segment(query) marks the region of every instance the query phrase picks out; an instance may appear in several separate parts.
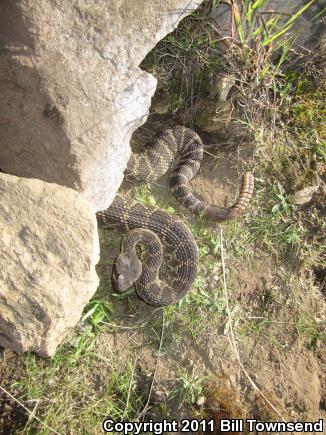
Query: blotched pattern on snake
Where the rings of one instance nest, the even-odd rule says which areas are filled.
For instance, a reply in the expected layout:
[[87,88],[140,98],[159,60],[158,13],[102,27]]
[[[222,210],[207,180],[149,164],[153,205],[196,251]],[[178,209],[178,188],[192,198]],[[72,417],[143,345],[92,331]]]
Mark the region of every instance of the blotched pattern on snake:
[[[188,292],[196,276],[198,265],[198,252],[196,242],[192,234],[185,224],[168,213],[155,207],[140,204],[133,201],[128,201],[117,195],[110,207],[96,213],[99,227],[122,232],[130,232],[122,242],[122,248],[114,269],[114,279],[116,288],[122,292],[135,283],[138,294],[146,302],[155,306],[160,306],[176,303]],[[238,217],[244,212],[248,205],[253,192],[254,179],[251,173],[245,173],[239,197],[233,206],[224,208],[208,204],[197,197],[191,190],[189,182],[199,170],[203,155],[203,144],[197,133],[187,127],[177,126],[164,131],[154,144],[139,154],[132,154],[127,169],[128,174],[139,180],[148,181],[159,178],[169,169],[176,155],[180,157],[178,164],[170,172],[169,183],[172,194],[181,204],[197,215],[219,221],[223,221]],[[163,257],[167,260],[168,275],[159,272]],[[142,262],[138,258],[136,246],[144,246]]]

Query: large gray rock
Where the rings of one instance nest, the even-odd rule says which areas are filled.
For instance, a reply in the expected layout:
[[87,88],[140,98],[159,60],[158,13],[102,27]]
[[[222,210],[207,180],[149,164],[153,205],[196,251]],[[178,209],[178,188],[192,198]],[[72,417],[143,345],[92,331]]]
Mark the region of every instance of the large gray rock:
[[99,249],[97,227],[95,216],[87,200],[74,190],[38,180],[18,178],[10,175],[0,174],[0,335],[0,346],[7,347],[16,351],[33,351],[42,356],[51,356],[71,327],[75,325],[79,319],[83,308],[95,292],[98,285],[98,278],[94,268],[99,258]]
[[156,79],[139,69],[138,64],[160,39],[175,28],[180,20],[198,6],[201,0],[109,0],[2,0],[0,4],[0,168],[6,172],[25,177],[37,178],[74,188],[83,194],[91,203],[94,211],[110,205],[121,182],[130,152],[129,141],[134,130],[146,120],[151,97],[156,89]]

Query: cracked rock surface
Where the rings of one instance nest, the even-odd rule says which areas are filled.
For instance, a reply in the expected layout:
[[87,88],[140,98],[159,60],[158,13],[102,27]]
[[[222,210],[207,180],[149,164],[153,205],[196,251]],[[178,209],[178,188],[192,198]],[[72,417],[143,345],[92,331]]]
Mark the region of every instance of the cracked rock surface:
[[156,79],[139,68],[139,64],[156,43],[175,28],[181,19],[190,13],[200,4],[201,0],[134,0],[2,0],[0,6],[0,169],[0,235],[0,345],[18,351],[33,351],[42,356],[51,356],[70,328],[78,322],[84,307],[96,290],[98,283],[95,267],[99,257],[99,250],[95,211],[109,207],[123,179],[123,173],[129,159],[131,134],[147,119],[151,99],[156,87]]
[[98,279],[95,268],[99,258],[99,248],[96,219],[87,200],[74,190],[39,180],[18,178],[7,174],[0,174],[0,319],[0,345],[16,351],[33,351],[42,356],[51,356],[68,331],[77,323],[85,305],[94,294],[98,285]]
[[1,96],[0,167],[4,172],[28,178],[36,178],[70,187],[78,191],[90,201],[94,211],[105,208],[111,203],[121,183],[130,152],[129,144],[132,133],[146,120],[151,99],[156,87],[156,81],[153,76],[141,70],[138,65],[159,40],[174,29],[182,18],[190,13],[200,4],[200,0],[131,1],[119,0],[5,0],[0,3],[0,92]]

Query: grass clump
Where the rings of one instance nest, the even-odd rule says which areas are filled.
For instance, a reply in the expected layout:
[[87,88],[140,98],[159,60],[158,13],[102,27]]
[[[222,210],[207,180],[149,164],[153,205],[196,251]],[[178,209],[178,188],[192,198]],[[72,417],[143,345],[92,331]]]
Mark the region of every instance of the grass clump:
[[211,7],[210,2],[206,2],[188,17],[182,21],[174,32],[166,36],[144,60],[141,67],[159,77],[159,92],[166,93],[169,97],[169,113],[184,112],[188,110],[194,103],[198,89],[202,88],[206,82],[219,68],[220,60],[212,55],[212,50],[217,46],[218,38],[218,34],[208,14]]
[[321,320],[318,322],[315,316],[311,314],[307,314],[307,312],[302,312],[298,314],[295,324],[296,330],[299,337],[303,337],[308,348],[309,349],[313,349],[322,341],[326,339],[325,332],[321,324]]
[[[196,99],[206,93],[218,74],[222,73],[234,76],[235,80],[228,99],[232,106],[231,132],[244,127],[246,141],[254,148],[256,187],[251,209],[240,219],[223,225],[232,320],[236,337],[244,354],[251,357],[250,343],[264,341],[267,348],[290,352],[288,342],[303,340],[306,349],[313,353],[325,336],[322,318],[315,306],[322,299],[317,282],[312,286],[314,269],[320,271],[325,265],[323,260],[324,226],[320,204],[313,199],[307,208],[290,204],[289,194],[325,175],[325,84],[317,75],[285,68],[290,57],[292,36],[288,35],[296,19],[313,1],[308,2],[298,13],[281,24],[279,15],[263,15],[268,0],[231,1],[231,16],[234,24],[228,37],[224,39],[212,18],[213,9],[220,6],[218,1],[205,2],[198,10],[181,22],[178,29],[159,43],[143,62],[144,67],[159,77],[159,92],[169,94],[169,114],[194,124]],[[148,378],[144,374],[150,365],[150,375],[165,392],[155,397],[156,382],[147,416],[155,416],[159,422],[164,416],[189,418],[197,412],[194,405],[198,397],[206,395],[206,373],[210,371],[214,375],[228,363],[234,367],[234,360],[225,362],[228,349],[228,319],[222,277],[220,231],[216,225],[190,216],[188,212],[180,208],[163,187],[157,183],[136,188],[132,193],[138,201],[162,208],[187,222],[197,241],[200,259],[199,272],[192,291],[176,305],[164,308],[164,340],[159,344],[160,311],[143,305],[132,290],[124,295],[117,295],[112,288],[110,274],[122,237],[101,231],[102,258],[98,266],[101,282],[97,295],[88,305],[78,326],[52,359],[44,361],[31,354],[25,356],[26,376],[17,384],[20,400],[32,406],[37,403],[36,414],[60,433],[99,433],[104,417],[109,416],[118,421],[135,419],[140,415],[148,397]],[[199,360],[208,348],[212,351],[211,360],[205,356],[200,360],[205,368],[189,364],[190,352],[196,350]],[[26,433],[46,433],[38,423],[31,418],[26,428]],[[269,262],[261,272],[257,265],[267,258]],[[215,351],[215,343],[221,344],[226,343],[220,354]],[[155,371],[156,358],[160,358],[159,375]],[[119,342],[123,350],[123,356],[118,352]],[[266,351],[262,346],[257,353]]]
[[178,400],[179,408],[181,408],[185,402],[189,404],[195,404],[196,400],[200,397],[205,393],[205,384],[206,378],[203,376],[197,376],[195,373],[196,368],[194,365],[190,371],[183,368],[181,368],[177,376],[177,387],[171,391],[170,396],[171,400],[173,398]]

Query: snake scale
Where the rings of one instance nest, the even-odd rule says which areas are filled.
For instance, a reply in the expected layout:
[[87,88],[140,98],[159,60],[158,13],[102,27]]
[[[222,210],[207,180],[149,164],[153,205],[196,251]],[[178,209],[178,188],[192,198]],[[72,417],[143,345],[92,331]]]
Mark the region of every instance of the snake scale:
[[[121,232],[129,232],[122,242],[121,252],[116,261],[113,277],[116,289],[122,293],[135,283],[138,295],[150,305],[161,306],[177,303],[189,290],[196,276],[198,265],[198,251],[195,239],[184,223],[165,211],[154,207],[127,200],[117,195],[109,208],[96,213],[99,227]],[[203,155],[203,143],[196,132],[183,126],[166,129],[152,145],[139,154],[132,154],[126,172],[138,180],[149,181],[159,178],[170,168],[175,156],[179,155],[179,162],[170,172],[169,183],[172,194],[182,205],[197,215],[218,221],[223,221],[238,217],[247,207],[253,192],[254,179],[251,173],[245,173],[239,197],[233,206],[225,208],[208,204],[198,198],[190,189],[189,182],[199,170]],[[163,277],[160,268],[164,256],[168,268]],[[144,251],[140,261],[136,246],[142,246]]]

